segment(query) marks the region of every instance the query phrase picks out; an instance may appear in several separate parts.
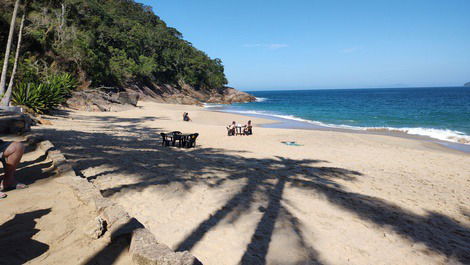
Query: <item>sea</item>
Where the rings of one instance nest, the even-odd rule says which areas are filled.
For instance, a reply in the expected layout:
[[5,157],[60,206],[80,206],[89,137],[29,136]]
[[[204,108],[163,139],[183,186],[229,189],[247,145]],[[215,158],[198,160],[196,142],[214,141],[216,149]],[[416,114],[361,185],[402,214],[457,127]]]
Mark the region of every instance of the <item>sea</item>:
[[257,98],[256,102],[227,105],[205,105],[214,110],[270,118],[279,122],[268,126],[275,127],[315,129],[343,129],[360,131],[395,132],[411,135],[425,136],[443,141],[470,145],[470,87],[428,87],[424,88],[386,88],[364,89],[334,89],[300,90],[252,91],[247,91]]

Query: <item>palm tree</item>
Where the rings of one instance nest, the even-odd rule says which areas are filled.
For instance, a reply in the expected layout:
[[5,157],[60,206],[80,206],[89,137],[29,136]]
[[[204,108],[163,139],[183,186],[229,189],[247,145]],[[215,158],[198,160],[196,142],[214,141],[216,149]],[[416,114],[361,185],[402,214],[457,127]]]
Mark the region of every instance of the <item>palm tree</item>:
[[9,35],[6,48],[3,67],[2,70],[0,81],[0,95],[3,95],[5,92],[6,78],[8,66],[9,57],[11,48],[11,45],[13,40],[13,36],[16,19],[18,9],[20,0],[16,0],[13,13],[12,15],[10,27],[9,31]]
[[10,102],[13,87],[14,79],[16,72],[18,61],[20,50],[22,38],[22,34],[24,23],[25,17],[25,13],[24,11],[22,18],[20,26],[17,45],[16,50],[15,58],[12,72],[10,78],[9,84],[4,96],[3,97],[0,103],[1,106],[8,106]]

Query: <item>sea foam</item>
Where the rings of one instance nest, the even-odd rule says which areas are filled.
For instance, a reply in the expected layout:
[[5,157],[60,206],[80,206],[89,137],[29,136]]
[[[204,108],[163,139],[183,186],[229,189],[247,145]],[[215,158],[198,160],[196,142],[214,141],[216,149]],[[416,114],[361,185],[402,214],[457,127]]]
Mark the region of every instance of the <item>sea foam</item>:
[[366,127],[354,126],[339,124],[332,124],[326,123],[319,121],[310,120],[297,117],[293,115],[288,115],[276,114],[266,111],[242,110],[229,110],[225,109],[222,111],[226,112],[242,114],[256,115],[279,118],[281,119],[290,120],[316,125],[316,126],[340,129],[348,129],[352,130],[373,131],[397,132],[406,134],[413,135],[425,136],[440,140],[464,144],[470,144],[470,136],[458,131],[446,129],[426,128],[419,127],[411,128],[382,127]]

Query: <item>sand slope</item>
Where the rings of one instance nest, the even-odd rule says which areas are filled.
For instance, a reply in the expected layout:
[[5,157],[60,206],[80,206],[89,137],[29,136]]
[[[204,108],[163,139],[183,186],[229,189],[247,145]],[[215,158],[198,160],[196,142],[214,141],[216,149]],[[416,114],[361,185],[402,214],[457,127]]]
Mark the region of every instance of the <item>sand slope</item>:
[[50,265],[55,264],[59,265],[66,264],[74,265],[79,264],[109,264],[113,261],[117,264],[132,264],[125,245],[118,243],[111,244],[108,237],[104,237],[97,240],[93,240],[87,236],[86,224],[98,216],[93,207],[84,204],[79,201],[68,186],[62,183],[62,179],[55,176],[51,170],[51,162],[46,159],[43,152],[34,150],[29,147],[19,167],[17,176],[23,182],[29,184],[29,189],[8,191],[8,198],[0,200],[1,209],[0,214],[0,264],[16,265],[23,264],[45,264]]
[[[53,125],[37,129],[48,135],[80,172],[102,190],[103,195],[117,201],[149,228],[159,240],[176,250],[189,250],[206,264],[427,264],[470,263],[470,155],[442,148],[432,143],[395,137],[334,132],[255,128],[253,136],[228,137],[224,127],[233,120],[243,123],[250,118],[224,113],[209,112],[197,107],[159,104],[143,102],[138,109],[117,113],[98,113],[72,112],[52,120]],[[197,148],[186,150],[161,146],[159,132],[174,130],[200,133]],[[193,122],[181,122],[182,111],[189,111]],[[283,145],[280,141],[296,141],[304,146],[295,147]],[[252,118],[255,124],[269,121]]]

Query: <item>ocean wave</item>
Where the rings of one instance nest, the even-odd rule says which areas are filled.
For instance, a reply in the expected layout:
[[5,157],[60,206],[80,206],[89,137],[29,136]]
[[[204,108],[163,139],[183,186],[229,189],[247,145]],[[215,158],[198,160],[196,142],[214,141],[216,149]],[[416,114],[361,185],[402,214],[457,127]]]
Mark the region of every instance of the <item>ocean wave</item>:
[[258,97],[257,97],[256,98],[256,102],[263,102],[269,99],[266,98]]
[[419,127],[409,128],[405,127],[401,128],[391,127],[365,127],[355,126],[340,124],[333,124],[317,121],[300,118],[293,115],[288,115],[276,114],[269,112],[265,111],[243,110],[224,110],[225,112],[229,112],[243,114],[259,115],[278,118],[306,123],[322,127],[334,128],[339,129],[344,129],[368,131],[375,131],[380,132],[403,133],[413,135],[425,136],[440,140],[464,144],[470,144],[470,136],[462,132],[453,130],[445,129],[425,128]]
[[383,127],[370,127],[366,130],[373,131],[378,131],[383,130],[393,132],[399,132],[408,134],[412,135],[416,135],[425,136],[441,140],[459,143],[464,144],[470,144],[470,137],[462,132],[453,130],[446,129],[424,128],[420,127],[410,128],[405,128]]
[[224,106],[223,104],[209,103],[203,103],[203,107],[206,108],[223,108]]
[[345,125],[340,125],[324,123],[323,122],[310,120],[297,117],[293,115],[276,114],[266,111],[244,110],[235,110],[225,109],[224,112],[228,112],[241,114],[260,115],[290,120],[307,123],[323,127],[329,127],[346,129],[350,129],[361,130],[365,128],[360,127]]

